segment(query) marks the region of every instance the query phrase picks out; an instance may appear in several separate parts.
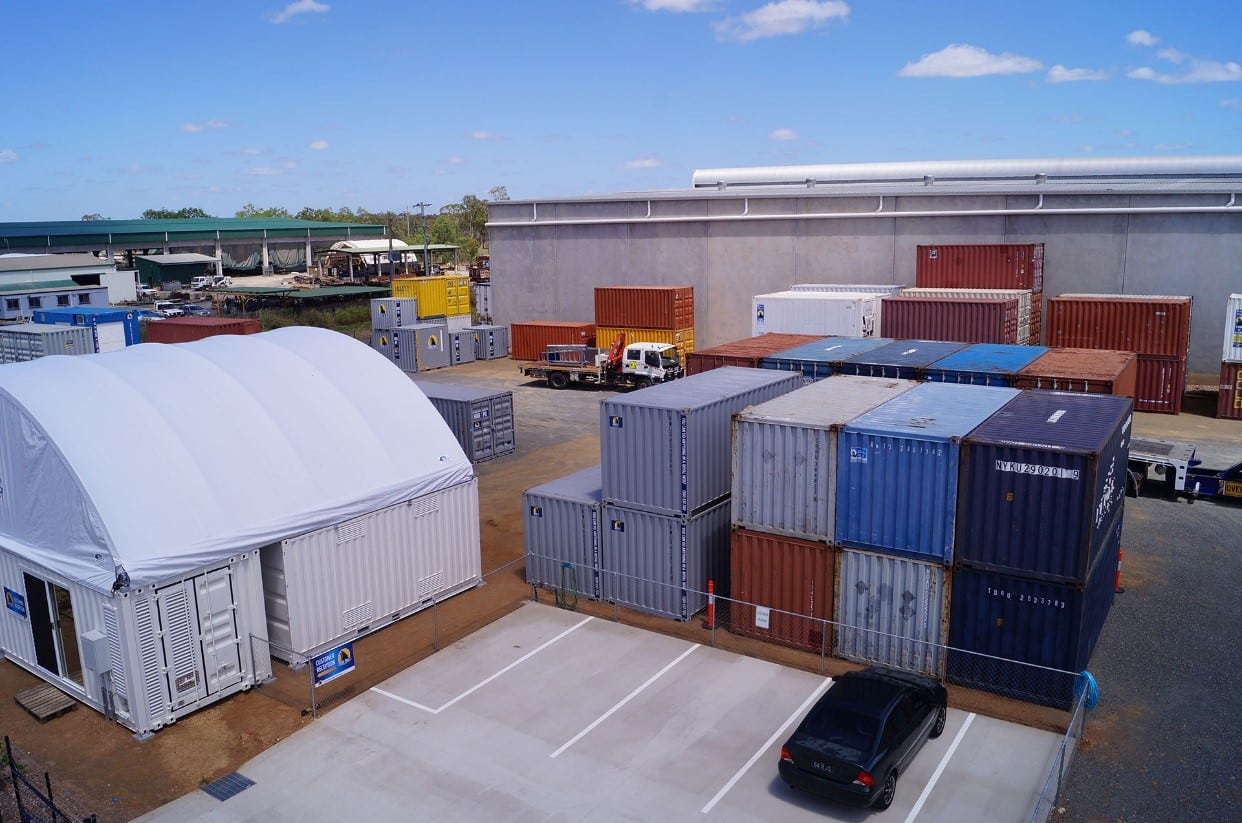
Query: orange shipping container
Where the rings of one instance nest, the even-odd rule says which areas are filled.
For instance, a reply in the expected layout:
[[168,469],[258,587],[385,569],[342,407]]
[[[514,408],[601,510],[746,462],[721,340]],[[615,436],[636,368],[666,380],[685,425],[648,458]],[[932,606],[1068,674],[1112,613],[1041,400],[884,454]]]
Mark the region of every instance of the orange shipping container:
[[607,286],[594,288],[595,323],[600,326],[627,327],[650,329],[680,329],[693,328],[695,324],[694,309],[694,291],[692,286]]
[[1012,386],[1021,389],[1039,389],[1087,393],[1120,395],[1134,398],[1136,394],[1138,367],[1138,357],[1133,352],[1072,348],[1060,348],[1050,350],[1015,375]]
[[149,343],[186,343],[217,335],[228,334],[253,334],[261,331],[261,324],[257,319],[217,317],[186,316],[147,321],[143,323],[142,340]]
[[517,360],[540,360],[547,346],[559,344],[577,345],[582,344],[590,346],[595,345],[595,327],[593,323],[554,321],[531,321],[519,323],[515,323],[510,326],[510,358]]
[[1135,410],[1139,411],[1172,414],[1180,414],[1186,386],[1186,374],[1187,360],[1183,358],[1158,357],[1138,355],[1137,382],[1135,401]]
[[602,324],[596,324],[596,343],[602,348],[610,347],[619,334],[624,334],[627,345],[638,342],[669,344],[675,346],[680,360],[684,365],[690,353],[695,352],[695,341],[694,328],[672,329],[623,327],[606,326]]
[[1021,289],[1043,292],[1043,275],[1044,243],[1029,244],[981,244],[919,245],[917,249],[916,272],[916,286],[931,288]]
[[1049,300],[1045,322],[1047,345],[1055,347],[1076,347],[1133,351],[1141,355],[1181,358],[1188,356],[1191,318],[1192,298],[1183,296],[1084,294],[1062,294]]
[[1232,362],[1222,362],[1222,366],[1219,390],[1219,396],[1216,416],[1220,418],[1233,419],[1242,419],[1242,363]]
[[823,335],[810,335],[779,333],[772,333],[744,339],[693,352],[686,359],[686,375],[693,375],[726,366],[759,368],[763,359],[789,349],[824,339]]
[[735,527],[731,534],[730,557],[730,628],[734,633],[819,653],[832,647],[831,624],[825,622],[833,619],[836,549],[827,545]]

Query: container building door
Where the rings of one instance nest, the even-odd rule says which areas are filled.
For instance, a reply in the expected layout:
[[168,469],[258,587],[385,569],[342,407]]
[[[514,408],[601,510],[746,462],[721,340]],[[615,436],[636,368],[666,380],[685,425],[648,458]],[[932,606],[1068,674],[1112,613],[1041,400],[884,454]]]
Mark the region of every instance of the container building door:
[[62,587],[44,580],[28,573],[24,573],[27,606],[35,647],[37,665],[48,672],[73,681],[79,685],[83,685],[83,674],[70,592]]
[[221,569],[157,590],[156,597],[166,666],[166,673],[170,699],[174,707],[204,698],[241,681],[240,640],[237,630],[230,569]]

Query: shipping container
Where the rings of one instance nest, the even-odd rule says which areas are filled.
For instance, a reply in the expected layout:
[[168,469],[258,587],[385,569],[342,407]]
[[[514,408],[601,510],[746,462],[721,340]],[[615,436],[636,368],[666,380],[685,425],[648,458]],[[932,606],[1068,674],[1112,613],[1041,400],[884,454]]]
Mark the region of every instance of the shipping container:
[[50,355],[74,355],[95,353],[94,335],[89,327],[30,323],[0,325],[0,363],[23,362]]
[[939,289],[914,287],[902,290],[901,295],[924,297],[945,297],[963,299],[1016,299],[1018,303],[1018,321],[1017,344],[1024,345],[1038,341],[1032,341],[1033,302],[1037,302],[1034,293],[1028,290],[1004,289]]
[[1134,398],[1137,386],[1138,357],[1133,352],[1075,348],[1052,348],[1014,375],[1013,384],[1014,388],[1075,392],[1094,394],[1110,394]]
[[450,353],[450,361],[453,366],[476,361],[474,337],[473,333],[466,331],[454,331],[450,329],[448,333]]
[[471,286],[472,311],[481,322],[488,323],[492,322],[493,312],[492,289],[490,281],[473,282]]
[[1227,302],[1222,355],[1222,362],[1242,362],[1242,294],[1231,294]]
[[841,284],[819,283],[804,283],[791,285],[790,291],[801,292],[851,293],[884,295],[899,294],[909,286],[894,284]]
[[456,275],[442,275],[423,277],[394,277],[391,282],[392,294],[393,298],[412,298],[416,300],[420,318],[463,314],[471,312],[470,299],[470,282],[468,276]]
[[1018,574],[1050,581],[1082,584],[1103,547],[1111,523],[1123,507],[1133,408],[1129,397],[1026,390],[965,436],[962,446],[955,557],[959,563],[994,571]]
[[667,344],[675,346],[681,363],[686,363],[689,355],[695,351],[695,331],[693,327],[678,329],[653,329],[596,325],[596,344],[605,351],[610,347],[619,335],[624,334],[627,345],[639,342]]
[[1216,417],[1220,418],[1233,419],[1242,419],[1242,363],[1230,362],[1222,362]]
[[258,334],[262,329],[258,319],[225,317],[182,316],[144,323],[142,327],[143,342],[172,344],[191,342],[219,335],[235,335]]
[[948,678],[950,682],[1032,702],[1066,709],[1072,706],[1078,672],[1086,670],[1113,603],[1122,525],[1118,516],[1085,588],[958,566],[954,572],[949,641]]
[[733,633],[821,654],[831,652],[832,623],[836,616],[834,607],[836,550],[828,545],[736,528],[730,534],[730,595],[728,625]]
[[373,330],[397,328],[418,322],[418,316],[417,300],[413,298],[379,298],[370,301],[371,323]]
[[930,288],[1022,289],[1038,293],[1043,291],[1044,243],[1020,244],[918,245],[916,254],[916,286]]
[[871,337],[880,335],[878,316],[880,297],[874,294],[786,291],[756,295],[752,299],[752,336],[770,333],[803,334],[825,336]]
[[371,337],[372,347],[391,360],[404,371],[416,372],[451,366],[448,336],[446,326],[433,324],[416,324],[395,329],[374,331]]
[[446,422],[471,463],[480,462],[510,454],[516,450],[514,405],[511,391],[482,386],[421,380],[417,384]]
[[1136,392],[1134,406],[1137,411],[1171,414],[1180,414],[1187,378],[1187,361],[1185,357],[1179,358],[1149,356],[1140,354],[1137,358]]
[[481,582],[480,532],[477,478],[464,483],[261,548],[262,576],[271,654],[287,662],[298,662],[353,638],[381,629],[391,623]]
[[1049,346],[1090,348],[1132,351],[1142,355],[1184,358],[1188,355],[1191,323],[1192,297],[1182,296],[1087,294],[1062,294],[1048,300],[1045,335]]
[[95,350],[100,353],[115,351],[141,342],[141,325],[135,310],[115,307],[77,306],[33,311],[33,322],[43,324],[63,324],[91,328],[94,340]]
[[505,358],[509,357],[509,330],[507,326],[487,325],[474,325],[464,330],[472,333],[475,347],[475,355],[477,360],[488,360]]
[[445,323],[451,333],[464,331],[471,326],[474,317],[470,314],[456,314],[447,316]]
[[836,367],[837,373],[877,377],[923,380],[926,368],[935,362],[964,348],[967,344],[956,342],[913,340],[899,340],[865,351],[850,355],[841,361]]
[[836,474],[838,429],[858,416],[919,385],[912,381],[837,375],[736,413],[734,420],[732,482],[732,522],[743,527],[824,542],[835,541]]
[[739,340],[691,353],[685,360],[686,374],[691,375],[726,366],[758,368],[764,358],[773,353],[822,339],[816,335],[804,335],[773,333]]
[[599,326],[678,330],[695,327],[694,286],[603,286],[594,288],[595,322]]
[[800,372],[806,384],[837,374],[842,361],[856,354],[865,353],[893,342],[889,339],[876,337],[870,338],[827,337],[777,352],[764,358],[760,366],[766,369]]
[[[547,346],[555,344],[595,345],[596,331],[593,323],[553,321],[531,321],[511,324],[509,338],[510,355],[513,359],[532,361],[540,359]],[[612,345],[610,339],[606,345]]]
[[731,415],[745,408],[777,397],[802,386],[799,376],[758,369],[727,367],[602,400],[600,406],[600,442],[605,500],[610,503],[664,514],[691,515],[728,495],[731,487]]
[[941,678],[945,669],[944,646],[948,639],[949,607],[953,574],[947,566],[842,547],[839,551],[836,604],[837,628],[833,654],[856,662],[878,664]]
[[838,544],[946,563],[953,561],[960,440],[1020,393],[1015,389],[930,382],[921,384],[846,424],[838,433],[837,490],[835,537]]
[[641,611],[685,621],[707,605],[707,583],[713,580],[717,594],[726,594],[729,589],[729,504],[724,500],[690,517],[664,515],[605,504],[603,509],[602,562],[604,600]]
[[592,600],[602,600],[602,486],[600,465],[596,465],[527,490],[523,494],[526,583],[558,592],[561,597],[585,597]]
[[884,334],[893,339],[944,340],[968,343],[987,343],[1016,344],[1018,340],[1018,305],[1016,299],[965,299],[898,295],[883,298]]
[[1048,352],[1047,348],[1037,346],[990,344],[974,344],[937,361],[926,368],[924,376],[927,381],[998,386],[1013,386],[1017,373]]

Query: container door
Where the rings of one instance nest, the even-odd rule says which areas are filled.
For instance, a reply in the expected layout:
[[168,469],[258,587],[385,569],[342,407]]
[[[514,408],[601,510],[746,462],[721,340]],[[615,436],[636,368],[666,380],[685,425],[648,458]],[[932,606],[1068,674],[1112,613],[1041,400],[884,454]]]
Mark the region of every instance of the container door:
[[241,642],[236,622],[236,609],[230,568],[214,570],[195,579],[195,585],[208,694],[212,694],[240,682],[242,678],[241,665]]
[[472,457],[474,461],[486,460],[496,455],[493,440],[493,426],[491,418],[491,404],[489,398],[472,402],[469,407],[471,418],[471,425]]
[[506,393],[492,398],[490,415],[493,444],[493,455],[501,455],[513,451],[515,447],[514,432],[515,427],[512,394]]
[[230,569],[217,570],[157,591],[156,596],[170,698],[174,707],[211,695],[240,681],[240,639],[237,632]]
[[98,351],[101,353],[119,350],[126,347],[124,323],[116,322],[97,323],[96,332]]

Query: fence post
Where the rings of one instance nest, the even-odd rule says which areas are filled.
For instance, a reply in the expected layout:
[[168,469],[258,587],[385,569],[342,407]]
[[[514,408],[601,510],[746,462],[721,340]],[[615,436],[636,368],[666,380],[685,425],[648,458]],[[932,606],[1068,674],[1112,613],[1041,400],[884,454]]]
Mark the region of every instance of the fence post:
[[433,594],[432,600],[433,616],[433,647],[436,651],[440,650],[439,642],[438,619],[438,601]]
[[826,666],[826,639],[829,628],[829,622],[825,619],[821,619],[822,626],[821,635],[821,667],[820,672],[821,676],[824,674]]
[[314,661],[310,660],[307,665],[309,686],[310,690],[311,710],[312,718],[317,720],[317,703],[316,699],[315,668]]

